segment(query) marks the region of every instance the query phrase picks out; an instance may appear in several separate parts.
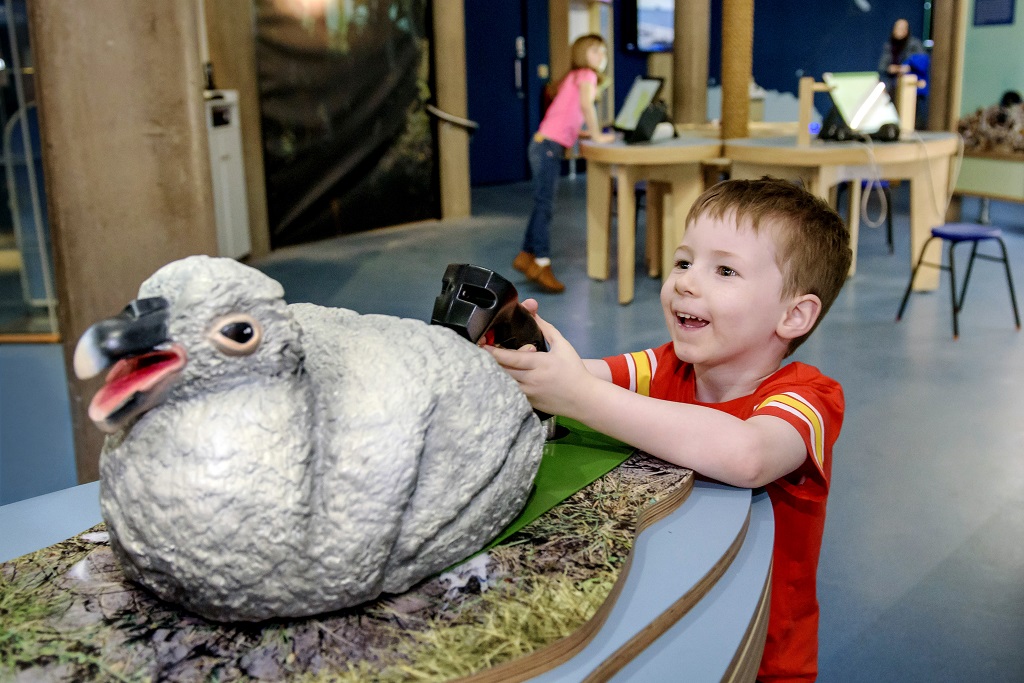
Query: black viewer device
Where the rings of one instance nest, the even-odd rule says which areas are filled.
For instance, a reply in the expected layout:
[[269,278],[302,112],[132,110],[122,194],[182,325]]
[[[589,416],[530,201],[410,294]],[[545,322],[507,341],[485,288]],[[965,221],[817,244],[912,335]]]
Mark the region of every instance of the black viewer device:
[[[534,318],[519,302],[517,289],[510,281],[488,269],[470,264],[449,264],[442,279],[442,292],[436,297],[430,323],[450,328],[474,344],[482,340],[487,344],[512,349],[516,349],[532,343],[538,351],[548,351],[548,346]],[[547,420],[551,415],[535,410],[539,420]]]
[[468,264],[449,264],[442,280],[442,292],[436,297],[430,323],[450,328],[474,344],[482,340],[488,344],[514,350],[531,343],[540,351],[546,351],[548,347],[532,315],[520,304],[515,286],[505,278],[485,268]]

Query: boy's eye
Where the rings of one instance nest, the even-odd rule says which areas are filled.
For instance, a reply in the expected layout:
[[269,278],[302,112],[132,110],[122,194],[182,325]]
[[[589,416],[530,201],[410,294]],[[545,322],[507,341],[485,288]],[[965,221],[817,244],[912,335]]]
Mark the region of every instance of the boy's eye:
[[675,260],[675,268],[681,270],[685,270],[689,268],[691,264],[688,260],[680,259]]
[[735,270],[727,266],[720,266],[718,269],[720,275],[727,277],[735,276],[737,274]]

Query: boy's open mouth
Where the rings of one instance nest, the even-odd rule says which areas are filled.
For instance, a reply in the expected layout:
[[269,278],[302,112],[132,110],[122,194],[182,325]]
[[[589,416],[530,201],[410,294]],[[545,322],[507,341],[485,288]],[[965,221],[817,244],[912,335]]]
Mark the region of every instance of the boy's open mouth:
[[688,314],[677,314],[677,319],[682,327],[690,329],[695,329],[704,327],[709,324],[707,320]]

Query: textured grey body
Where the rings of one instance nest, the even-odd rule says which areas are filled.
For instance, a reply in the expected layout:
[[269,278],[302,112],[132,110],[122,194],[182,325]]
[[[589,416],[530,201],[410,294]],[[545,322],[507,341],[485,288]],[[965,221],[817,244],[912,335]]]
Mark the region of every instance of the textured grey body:
[[[101,506],[124,573],[162,597],[215,620],[250,620],[316,614],[362,603],[386,592],[400,592],[482,547],[520,511],[530,490],[543,448],[543,429],[520,390],[488,354],[446,329],[411,320],[303,304],[285,305],[279,283],[232,260],[192,257],[163,267],[140,287],[140,297],[163,296],[171,302],[170,338],[188,349],[188,366],[164,402],[106,441],[101,460]],[[205,338],[210,321],[243,309],[262,323],[264,338],[256,354],[240,357],[221,354]]]

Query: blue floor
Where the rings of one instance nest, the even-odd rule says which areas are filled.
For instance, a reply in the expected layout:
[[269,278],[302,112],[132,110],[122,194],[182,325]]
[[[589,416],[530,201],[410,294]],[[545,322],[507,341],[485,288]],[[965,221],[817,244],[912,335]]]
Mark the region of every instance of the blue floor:
[[[910,270],[906,183],[895,189],[895,255],[887,253],[884,229],[862,228],[857,269],[821,326],[795,356],[843,382],[847,400],[846,421],[836,449],[829,513],[819,575],[821,681],[1024,681],[1024,336],[1014,328],[1004,276],[996,264],[977,263],[962,316],[960,341],[952,341],[948,289],[914,295],[902,322],[893,321]],[[555,324],[583,356],[599,356],[661,344],[667,338],[658,300],[659,282],[638,274],[634,303],[620,307],[615,280],[595,282],[585,276],[585,178],[561,183],[554,227],[554,270],[568,284],[565,295],[538,294],[509,266],[518,248],[530,204],[527,184],[474,190],[472,219],[389,229],[280,250],[252,264],[281,281],[288,299],[427,320],[447,263],[470,262],[497,270],[540,301],[540,313]],[[1024,211],[1017,205],[992,204],[991,221],[1004,226],[1020,293],[1024,296]],[[965,218],[977,216],[978,202],[964,201]]]

